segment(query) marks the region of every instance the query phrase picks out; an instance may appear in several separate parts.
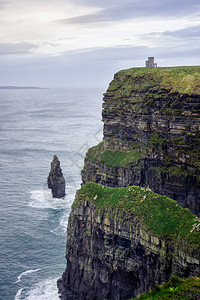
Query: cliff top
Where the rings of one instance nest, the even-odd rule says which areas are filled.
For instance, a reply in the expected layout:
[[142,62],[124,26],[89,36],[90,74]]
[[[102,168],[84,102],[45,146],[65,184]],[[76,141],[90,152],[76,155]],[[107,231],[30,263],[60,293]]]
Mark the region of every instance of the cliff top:
[[200,293],[200,278],[197,277],[185,279],[181,279],[177,277],[173,276],[172,277],[169,282],[163,285],[160,285],[155,288],[150,292],[139,297],[133,299],[141,300],[150,299],[158,300],[161,299],[175,299],[179,300],[194,299],[199,299],[195,297],[198,297]]
[[[129,82],[131,89],[131,84],[127,79],[128,77],[133,79],[134,77],[135,82],[139,81],[140,87],[141,90],[143,84],[144,88],[149,86],[156,86],[160,88],[158,89],[163,89],[167,90],[172,93],[176,93],[194,95],[200,95],[200,66],[187,66],[183,67],[170,67],[148,68],[143,67],[139,68],[133,68],[125,70],[122,70],[115,74],[114,79],[118,78],[122,81],[126,76],[126,86],[127,84],[126,90],[128,91]],[[112,81],[109,86],[109,90],[114,90],[120,87],[116,85],[116,81]],[[124,93],[126,92],[124,89]]]
[[200,247],[200,219],[189,211],[189,209],[184,209],[175,201],[165,196],[154,193],[148,188],[133,186],[128,187],[112,188],[104,186],[99,184],[88,182],[79,190],[78,190],[76,199],[73,205],[78,206],[81,200],[89,200],[94,202],[98,212],[107,208],[118,208],[122,215],[121,216],[123,222],[134,222],[139,224],[150,233],[159,237],[168,238],[179,240],[183,239],[188,241],[191,248]]

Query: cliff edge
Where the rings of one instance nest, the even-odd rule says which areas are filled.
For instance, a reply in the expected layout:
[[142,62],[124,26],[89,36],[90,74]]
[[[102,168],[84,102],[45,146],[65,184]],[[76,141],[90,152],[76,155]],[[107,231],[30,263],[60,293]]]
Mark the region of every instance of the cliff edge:
[[144,68],[137,68],[121,71],[116,74],[103,98],[103,109],[104,135],[103,142],[88,150],[85,160],[85,164],[82,173],[82,183],[93,181],[107,186],[114,187],[136,185],[150,187],[154,192],[165,195],[177,201],[184,207],[188,208],[194,213],[200,216],[200,83],[200,67],[175,67],[173,68],[158,68],[154,69]]
[[67,250],[66,254],[67,266],[60,285],[63,299],[75,299],[68,296],[67,292],[68,288],[80,295],[77,299],[93,300],[114,299],[119,300],[130,299],[151,289],[157,284],[168,281],[171,275],[176,275],[180,277],[200,276],[200,220],[187,209],[183,209],[176,201],[154,193],[148,188],[143,188],[134,186],[117,188],[106,187],[95,183],[87,183],[77,192],[70,216],[67,234]]
[[83,185],[76,195],[68,221],[66,257],[67,261],[67,266],[62,278],[57,281],[62,300],[80,299],[87,300],[122,300],[130,299],[150,290],[156,285],[169,281],[171,274],[181,277],[200,276],[200,207],[200,71],[200,67],[178,67],[176,68],[159,68],[153,69],[137,68],[121,71],[116,74],[107,91],[104,95],[103,111],[104,137],[100,144],[89,149],[86,155],[82,176]]

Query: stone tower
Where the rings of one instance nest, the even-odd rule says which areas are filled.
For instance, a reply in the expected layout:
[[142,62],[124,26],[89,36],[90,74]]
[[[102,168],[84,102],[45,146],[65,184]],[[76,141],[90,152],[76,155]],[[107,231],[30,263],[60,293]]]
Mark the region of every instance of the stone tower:
[[145,64],[145,66],[149,68],[153,68],[157,67],[157,63],[154,63],[154,57],[148,57],[148,59]]

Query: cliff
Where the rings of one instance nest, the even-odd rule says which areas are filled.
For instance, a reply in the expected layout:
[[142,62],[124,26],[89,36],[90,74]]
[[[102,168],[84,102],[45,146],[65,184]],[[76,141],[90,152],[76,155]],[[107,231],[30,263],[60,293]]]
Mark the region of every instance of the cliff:
[[57,156],[55,154],[51,163],[51,167],[47,180],[48,188],[51,189],[53,198],[61,198],[65,196],[65,180],[63,175],[62,170],[60,166],[60,161],[59,161]]
[[[93,183],[86,183],[77,193],[70,216],[67,234],[67,267],[62,279],[63,284],[79,294],[78,299],[97,300],[110,299],[129,299],[149,290],[157,284],[168,281],[171,275],[177,275],[181,277],[200,276],[200,220],[187,209],[183,209],[177,202],[166,197],[153,193],[150,189],[133,186],[124,188],[112,188]],[[73,299],[65,295],[66,289],[61,299]]]
[[158,68],[154,69],[144,68],[137,68],[121,71],[116,74],[103,98],[103,106],[104,138],[102,143],[88,150],[82,175],[83,184],[91,181],[112,187],[136,185],[141,186],[149,186],[154,192],[165,195],[179,202],[183,207],[187,207],[194,213],[200,216],[200,83],[200,67],[179,67],[175,68]]
[[171,274],[181,277],[200,276],[200,207],[200,67],[179,67],[177,68],[160,68],[152,69],[138,68],[121,71],[116,74],[104,96],[103,110],[104,134],[103,140],[100,144],[89,149],[86,155],[82,176],[83,186],[77,193],[73,204],[68,223],[66,256],[67,266],[62,278],[57,281],[62,300],[80,299],[87,300],[122,300],[130,299],[150,290],[156,285],[169,281]]

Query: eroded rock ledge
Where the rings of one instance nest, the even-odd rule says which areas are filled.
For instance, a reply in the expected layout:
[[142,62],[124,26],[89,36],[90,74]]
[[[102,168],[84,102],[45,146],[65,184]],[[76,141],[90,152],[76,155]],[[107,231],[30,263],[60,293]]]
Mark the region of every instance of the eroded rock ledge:
[[[68,299],[102,300],[107,299],[129,299],[149,290],[157,284],[168,281],[171,274],[183,277],[200,275],[200,232],[193,227],[200,221],[186,209],[181,208],[176,202],[166,197],[155,194],[148,189],[134,187],[113,189],[93,183],[87,183],[77,193],[69,219],[67,237],[67,268],[59,285],[63,300]],[[69,290],[78,292],[77,298],[69,297]]]

